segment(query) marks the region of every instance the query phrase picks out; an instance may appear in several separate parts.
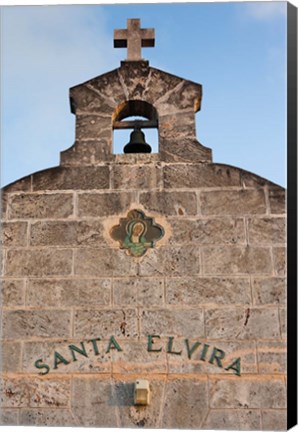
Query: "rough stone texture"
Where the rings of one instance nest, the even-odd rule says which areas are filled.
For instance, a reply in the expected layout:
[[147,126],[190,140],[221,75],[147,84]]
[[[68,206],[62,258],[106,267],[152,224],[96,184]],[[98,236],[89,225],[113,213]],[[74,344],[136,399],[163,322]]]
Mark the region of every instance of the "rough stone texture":
[[283,378],[277,376],[269,380],[265,378],[241,378],[219,379],[215,378],[210,380],[210,404],[211,408],[238,408],[249,408],[285,408],[286,395],[285,384]]
[[[285,370],[286,335],[285,280],[285,190],[265,179],[241,169],[211,162],[211,150],[199,143],[196,138],[195,113],[201,108],[202,86],[150,67],[147,61],[121,62],[121,67],[70,89],[71,109],[76,116],[75,144],[61,153],[61,166],[35,173],[5,187],[2,192],[1,272],[2,336],[1,364],[2,370],[1,423],[34,426],[92,426],[99,427],[264,430],[280,430],[285,428],[286,407]],[[164,236],[140,258],[130,256],[110,234],[111,229],[133,209],[140,209],[164,228]],[[136,115],[158,120],[159,153],[154,154],[112,154],[113,128],[127,117]],[[141,378],[148,379],[152,396],[150,406],[134,406],[134,382]],[[229,367],[238,357],[241,361],[240,377]],[[49,373],[37,368],[37,359],[50,367]],[[57,361],[57,353],[64,357],[66,364]]]
[[29,338],[33,336],[42,337],[70,337],[70,314],[68,311],[60,310],[41,310],[8,310],[3,312],[3,338],[8,339],[20,339]]
[[280,331],[278,313],[277,308],[263,309],[251,308],[227,307],[229,308],[210,309],[206,310],[205,316],[206,334],[207,338],[222,339],[220,338],[235,339],[272,339],[280,337]]
[[40,219],[45,218],[67,218],[71,216],[73,212],[73,196],[71,193],[65,194],[56,193],[48,194],[33,194],[24,194],[12,195],[9,210],[9,217],[12,219],[17,219],[36,218]]
[[186,277],[166,278],[166,299],[167,303],[175,305],[191,305],[212,304],[249,304],[251,301],[249,279],[243,278],[222,278]]

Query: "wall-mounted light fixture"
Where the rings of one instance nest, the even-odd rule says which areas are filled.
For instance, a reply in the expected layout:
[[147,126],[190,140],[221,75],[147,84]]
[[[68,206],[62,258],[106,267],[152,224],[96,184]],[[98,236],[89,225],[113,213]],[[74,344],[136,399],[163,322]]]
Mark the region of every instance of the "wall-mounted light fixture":
[[134,400],[134,404],[137,405],[149,405],[150,403],[150,391],[149,382],[146,380],[142,379],[138,379],[135,383]]

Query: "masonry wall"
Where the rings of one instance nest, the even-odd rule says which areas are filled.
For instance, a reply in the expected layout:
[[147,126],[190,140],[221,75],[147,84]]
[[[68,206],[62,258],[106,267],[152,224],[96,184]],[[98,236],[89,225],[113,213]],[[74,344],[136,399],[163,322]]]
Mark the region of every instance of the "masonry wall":
[[[62,165],[24,178],[5,188],[2,195],[2,321],[2,353],[1,424],[169,428],[280,430],[286,428],[286,397],[285,356],[286,345],[285,296],[285,189],[246,171],[205,160],[208,152],[197,143],[198,152],[204,160],[191,162],[191,151],[196,148],[193,135],[186,126],[174,134],[174,123],[160,122],[161,154],[139,155],[111,155],[106,119],[100,114],[89,114],[97,105],[85,95],[85,86],[76,98],[84,104],[77,107],[77,128],[76,145],[62,155]],[[110,230],[132,209],[140,209],[164,228],[165,236],[141,258],[128,255],[110,235]],[[107,111],[106,116],[123,100],[141,97],[153,103],[147,72],[141,92],[129,75],[121,80],[127,88],[122,94],[105,85]],[[133,398],[134,384],[139,377],[149,380],[152,395],[150,406],[135,406]],[[164,96],[156,106],[161,117],[175,92],[161,89]],[[173,114],[183,120],[185,98],[180,95]],[[240,357],[241,371],[229,368]],[[99,139],[93,134],[97,119],[100,127]],[[171,140],[163,138],[169,128],[173,135]],[[70,350],[71,345],[82,351]],[[178,154],[171,153],[179,147]]]

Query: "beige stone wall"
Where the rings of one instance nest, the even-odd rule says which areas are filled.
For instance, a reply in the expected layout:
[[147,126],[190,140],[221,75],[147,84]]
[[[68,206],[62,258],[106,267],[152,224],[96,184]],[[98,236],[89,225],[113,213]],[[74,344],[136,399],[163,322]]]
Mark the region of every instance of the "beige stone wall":
[[[121,155],[91,162],[95,146],[87,147],[88,127],[83,140],[62,156],[62,166],[34,174],[4,188],[2,200],[2,289],[2,353],[1,424],[62,425],[169,428],[248,429],[284,429],[286,424],[285,352],[286,348],[285,311],[285,204],[284,189],[245,171],[219,164],[165,160],[162,155]],[[165,228],[165,237],[141,258],[130,256],[110,237],[109,230],[131,209],[140,209]],[[149,379],[152,396],[150,406],[134,407],[133,389],[136,378]],[[240,356],[241,360],[241,376],[225,368]],[[34,363],[39,359],[50,366],[50,372],[41,376]],[[210,356],[214,347],[225,354],[221,367]],[[77,149],[87,155],[81,164],[70,162]],[[156,335],[153,346],[160,352],[148,352],[148,335]],[[54,369],[54,352],[68,361]],[[185,338],[191,348],[197,342],[202,343],[189,358]],[[211,345],[204,361],[200,350],[204,344]],[[69,344],[86,350],[84,354],[70,351]],[[113,335],[122,351],[109,347]]]

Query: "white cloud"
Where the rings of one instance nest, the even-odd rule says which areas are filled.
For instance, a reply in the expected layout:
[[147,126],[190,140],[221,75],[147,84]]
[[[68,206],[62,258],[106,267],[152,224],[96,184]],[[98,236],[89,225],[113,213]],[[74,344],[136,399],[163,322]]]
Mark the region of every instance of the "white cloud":
[[[2,7],[2,96],[1,101],[2,123],[1,149],[2,153],[2,180],[4,184],[40,169],[58,164],[60,151],[71,146],[74,140],[74,116],[70,113],[68,95],[69,88],[119,65],[118,52],[111,56],[113,35],[108,34],[104,15],[101,6],[30,6],[25,7]],[[17,174],[14,168],[17,164]]]
[[261,21],[265,21],[272,20],[277,18],[286,16],[286,9],[287,5],[286,2],[277,2],[267,1],[265,2],[249,2],[245,3],[245,11],[248,16],[254,19]]

